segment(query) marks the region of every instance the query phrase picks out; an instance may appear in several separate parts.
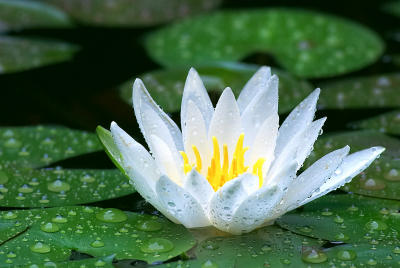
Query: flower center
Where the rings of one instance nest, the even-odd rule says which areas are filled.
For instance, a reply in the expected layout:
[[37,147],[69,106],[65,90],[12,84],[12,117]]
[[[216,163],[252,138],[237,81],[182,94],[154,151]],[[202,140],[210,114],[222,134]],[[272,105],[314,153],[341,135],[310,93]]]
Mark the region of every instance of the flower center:
[[[249,167],[245,165],[245,154],[249,147],[243,147],[244,136],[243,132],[239,137],[231,161],[229,160],[228,147],[225,143],[222,147],[223,154],[223,158],[221,162],[220,146],[216,137],[212,136],[213,148],[213,152],[210,164],[207,170],[207,179],[215,191],[216,191],[228,181],[248,171]],[[192,144],[192,148],[197,162],[190,164],[188,156],[184,151],[180,151],[184,162],[183,168],[185,175],[195,167],[198,172],[200,172],[202,168],[202,161],[201,156],[196,146]],[[253,165],[252,173],[259,177],[259,187],[261,187],[263,183],[263,174],[262,170],[265,159],[260,157]]]

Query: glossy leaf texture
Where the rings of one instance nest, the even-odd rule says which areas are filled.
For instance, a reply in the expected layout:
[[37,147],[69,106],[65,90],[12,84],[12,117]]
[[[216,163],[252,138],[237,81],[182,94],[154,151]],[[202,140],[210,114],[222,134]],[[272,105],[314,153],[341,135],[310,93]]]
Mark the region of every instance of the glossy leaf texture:
[[73,18],[83,24],[95,25],[111,27],[149,26],[167,22],[176,19],[202,12],[210,10],[216,7],[220,4],[221,0],[191,0],[187,1],[181,0],[171,0],[167,1],[161,0],[153,0],[151,1],[145,0],[61,0],[39,0],[55,6],[66,12]]
[[400,110],[397,110],[386,113],[370,118],[350,123],[350,127],[357,129],[371,129],[389,134],[398,135],[400,135]]
[[[175,112],[180,110],[183,89],[186,77],[189,69],[185,67],[177,67],[166,69],[153,71],[139,75],[152,96],[159,105],[167,112]],[[237,97],[243,87],[260,66],[247,64],[229,62],[231,63],[223,63],[208,65],[199,65],[196,69],[199,73],[209,93],[220,95],[226,87],[230,86]],[[279,111],[282,113],[288,112],[304,99],[314,88],[308,82],[296,78],[286,72],[281,70],[273,69],[272,73],[277,74],[279,78]],[[121,97],[127,102],[132,103],[132,87],[134,78],[120,86]]]
[[316,143],[314,149],[309,158],[306,165],[308,165],[329,152],[347,145],[351,146],[351,152],[353,152],[375,146],[383,146],[387,150],[377,159],[363,172],[359,175],[353,178],[352,182],[347,184],[340,189],[364,195],[400,200],[400,141],[396,139],[379,132],[366,130],[364,131],[357,131],[337,133],[319,138]]
[[67,15],[58,9],[46,4],[28,0],[0,0],[0,32],[13,31],[25,29],[40,28],[63,28],[72,26],[72,25]]
[[0,229],[2,236],[9,239],[1,241],[0,251],[5,253],[0,255],[0,265],[17,265],[50,262],[59,262],[68,260],[72,249],[96,257],[115,255],[115,259],[135,259],[149,262],[162,261],[172,258],[190,249],[195,243],[191,235],[183,226],[174,224],[165,219],[154,216],[123,211],[116,209],[103,209],[95,207],[61,207],[57,208],[5,211],[0,212]]
[[109,256],[96,258],[88,258],[80,260],[75,260],[59,262],[55,262],[49,261],[45,262],[42,264],[36,264],[36,263],[24,265],[17,265],[11,267],[26,268],[31,268],[35,267],[40,268],[52,267],[63,268],[78,268],[93,267],[112,268],[115,266],[112,264],[113,260],[113,255]]
[[57,63],[70,60],[77,51],[78,47],[69,43],[54,41],[17,37],[0,36],[0,73],[6,73],[23,71],[39,67]]
[[383,74],[336,80],[335,81],[318,85],[322,88],[321,95],[318,104],[321,109],[342,109],[365,108],[398,107],[400,106],[400,73],[391,73],[387,74]]
[[299,76],[306,77],[324,77],[337,75],[360,69],[374,62],[381,55],[384,45],[380,38],[372,31],[356,23],[344,19],[309,11],[290,9],[256,9],[239,11],[223,11],[204,16],[195,17],[162,29],[150,34],[146,40],[146,47],[149,54],[158,62],[166,66],[193,65],[223,61],[238,61],[255,52],[263,52],[271,54],[282,67]]

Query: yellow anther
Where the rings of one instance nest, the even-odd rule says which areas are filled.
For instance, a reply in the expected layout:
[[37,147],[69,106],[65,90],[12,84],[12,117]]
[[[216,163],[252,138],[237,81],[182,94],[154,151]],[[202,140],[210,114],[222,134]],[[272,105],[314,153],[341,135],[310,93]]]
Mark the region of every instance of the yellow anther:
[[260,188],[263,184],[263,175],[262,168],[265,161],[266,161],[265,158],[259,158],[256,162],[253,167],[253,174],[259,177],[259,186]]
[[196,160],[196,169],[199,173],[201,171],[202,165],[201,157],[199,152],[196,146],[194,145],[192,145],[192,148],[194,152]]
[[184,151],[180,151],[180,153],[182,156],[184,162],[183,165],[184,169],[184,173],[186,174],[192,170],[193,166],[192,167],[189,163],[189,160],[187,155]]

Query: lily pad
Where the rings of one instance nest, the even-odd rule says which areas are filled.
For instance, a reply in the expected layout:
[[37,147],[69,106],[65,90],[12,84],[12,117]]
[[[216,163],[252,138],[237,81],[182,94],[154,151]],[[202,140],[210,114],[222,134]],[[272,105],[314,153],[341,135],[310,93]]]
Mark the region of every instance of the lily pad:
[[398,236],[400,229],[399,221],[400,215],[399,211],[400,205],[399,201],[380,199],[358,195],[343,194],[345,195],[327,195],[307,204],[300,210],[296,210],[281,217],[277,222],[280,226],[293,232],[312,237],[333,241],[339,241],[349,243],[366,243],[378,247],[383,244],[390,245],[392,249],[400,243]]
[[136,259],[149,262],[162,261],[169,259],[182,253],[194,246],[195,242],[190,234],[183,226],[174,224],[163,218],[130,212],[126,212],[116,209],[103,209],[95,207],[63,207],[57,208],[7,211],[0,212],[0,232],[9,232],[9,223],[25,225],[29,228],[0,245],[0,251],[5,253],[0,255],[0,266],[8,264],[16,265],[49,262],[58,262],[68,260],[72,249],[95,257],[108,256],[115,253],[115,259]]
[[129,184],[127,179],[117,170],[91,170],[87,169],[79,170],[65,170],[60,168],[52,169],[44,169],[38,170],[34,169],[14,168],[9,167],[0,170],[0,177],[3,181],[0,185],[0,206],[5,207],[48,207],[89,203],[124,196],[135,192],[135,189]]
[[3,73],[22,71],[38,67],[70,60],[78,49],[77,46],[68,43],[45,40],[32,39],[16,37],[12,37],[0,36],[0,74]]
[[322,89],[320,98],[318,103],[320,108],[327,109],[338,109],[361,108],[400,107],[400,73],[391,73],[364,77],[345,79],[320,85]]
[[34,127],[4,127],[0,128],[0,167],[14,166],[37,167],[42,167],[61,160],[83,154],[100,151],[102,148],[95,134],[83,131],[74,130],[64,127],[32,126]]
[[189,19],[151,33],[146,40],[146,47],[149,54],[158,62],[165,66],[194,65],[224,61],[238,61],[255,52],[264,52],[272,54],[280,65],[294,74],[304,77],[323,77],[341,74],[360,69],[374,62],[382,53],[384,45],[381,39],[372,31],[356,23],[344,19],[309,11],[290,9],[252,9],[240,11],[224,11]]
[[386,113],[370,118],[351,123],[350,124],[351,127],[358,129],[371,129],[390,134],[399,135],[400,135],[400,110],[397,110]]
[[[158,70],[143,74],[139,76],[142,79],[150,93],[158,104],[167,112],[174,112],[179,111],[181,103],[183,89],[188,70],[186,67],[177,67],[164,70]],[[199,66],[196,68],[200,75],[207,89],[212,92],[216,92],[219,94],[228,86],[232,88],[236,96],[238,96],[244,85],[257,70],[260,66],[238,63],[222,63],[206,66]],[[313,89],[311,85],[305,81],[297,79],[284,71],[273,69],[273,72],[279,76],[279,111],[282,113],[288,112],[306,97]],[[132,104],[132,86],[135,79],[131,79],[120,86],[121,97],[128,103]]]
[[21,0],[0,0],[0,32],[7,31],[12,31],[30,28],[39,28],[68,27],[72,25],[67,15],[58,9],[43,3],[35,2],[37,1]]
[[25,268],[30,268],[34,267],[41,268],[51,267],[64,268],[78,268],[93,267],[112,268],[114,267],[112,263],[113,261],[114,256],[112,254],[111,256],[96,258],[89,258],[81,260],[68,261],[62,262],[53,262],[49,261],[42,264],[37,264],[33,263],[33,264],[12,266],[10,265],[12,267]]
[[85,24],[106,26],[113,27],[117,26],[121,27],[142,26],[146,26],[168,22],[169,21],[212,9],[218,6],[222,0],[170,0],[166,2],[163,0],[154,0],[150,1],[146,0],[115,0],[111,1],[105,0],[42,0],[63,10],[76,20]]
[[352,152],[375,146],[383,146],[387,150],[377,159],[363,172],[354,178],[351,183],[345,185],[342,189],[348,191],[365,195],[400,200],[400,140],[390,137],[378,132],[365,130],[361,131],[345,132],[326,136],[317,140],[314,150],[311,154],[307,164],[308,165],[329,152],[347,145],[351,147]]

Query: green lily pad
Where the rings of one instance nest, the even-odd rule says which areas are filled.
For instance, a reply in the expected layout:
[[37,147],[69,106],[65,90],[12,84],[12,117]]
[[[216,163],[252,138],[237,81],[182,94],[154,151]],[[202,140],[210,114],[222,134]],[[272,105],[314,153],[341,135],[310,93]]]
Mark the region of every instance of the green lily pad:
[[385,3],[383,6],[383,10],[395,16],[400,17],[400,1],[393,1],[391,2]]
[[70,60],[78,49],[77,46],[68,43],[44,40],[1,36],[0,39],[0,74],[5,73],[22,71],[38,67]]
[[327,195],[307,204],[300,210],[293,211],[281,217],[277,222],[280,226],[293,232],[312,237],[333,241],[340,241],[348,243],[366,243],[378,247],[383,244],[391,245],[391,249],[400,244],[398,236],[400,229],[399,221],[400,217],[399,209],[400,205],[399,201],[380,199],[358,195],[344,194],[346,195]]
[[255,52],[266,52],[272,54],[280,65],[294,74],[304,77],[322,77],[338,75],[359,69],[374,62],[381,55],[384,46],[382,40],[373,32],[356,23],[344,19],[310,11],[286,9],[249,9],[251,10],[217,12],[209,15],[192,18],[157,31],[150,34],[145,43],[148,53],[158,62],[165,66],[194,65],[224,61],[238,61]]
[[363,77],[338,80],[337,81],[320,85],[322,89],[318,104],[321,109],[338,109],[361,108],[400,107],[400,73],[392,73]]
[[115,259],[136,259],[149,262],[162,261],[172,258],[191,248],[195,243],[191,235],[183,226],[174,224],[163,218],[130,212],[126,212],[116,209],[103,209],[95,207],[63,207],[57,208],[7,211],[0,212],[0,232],[9,232],[9,223],[27,225],[28,229],[0,245],[0,251],[5,253],[0,255],[0,266],[8,264],[16,265],[48,262],[59,262],[68,260],[72,249],[95,257],[108,256],[115,253]]
[[32,126],[34,127],[4,127],[0,128],[0,167],[14,166],[37,167],[42,167],[61,160],[83,154],[100,151],[102,148],[95,134],[83,131],[74,130],[64,127]]
[[390,134],[399,135],[400,135],[400,110],[397,110],[386,113],[370,118],[351,123],[350,122],[350,126],[356,129],[371,129]]
[[12,31],[30,28],[39,28],[68,27],[72,25],[68,17],[64,13],[57,9],[46,4],[27,0],[0,0],[0,32],[7,31]]
[[347,145],[351,146],[351,151],[353,152],[374,146],[383,146],[387,150],[377,159],[363,172],[354,178],[351,183],[346,184],[342,189],[348,191],[365,195],[400,200],[400,140],[390,137],[375,131],[361,131],[345,132],[326,136],[318,139],[306,165],[308,165],[329,152]]
[[112,254],[111,256],[96,258],[88,258],[80,260],[67,261],[61,262],[54,262],[50,261],[38,263],[38,264],[34,263],[26,265],[11,265],[8,267],[29,268],[45,268],[49,267],[66,268],[78,268],[93,267],[112,268],[114,267],[112,263],[113,261],[114,256]]
[[[159,105],[167,112],[174,112],[179,111],[181,103],[182,94],[185,80],[188,72],[188,68],[177,67],[164,70],[156,70],[139,76],[143,81],[152,96]],[[237,97],[244,85],[257,70],[260,66],[238,63],[221,63],[207,66],[200,66],[196,69],[200,74],[207,89],[212,92],[216,92],[219,94],[228,86],[232,88]],[[273,69],[273,73],[277,74],[279,78],[279,111],[282,113],[288,112],[306,97],[313,89],[311,85],[305,81],[297,79],[284,71]],[[128,103],[132,104],[132,86],[135,79],[131,79],[123,84],[120,88],[121,97]]]
[[127,179],[117,170],[91,170],[87,169],[79,170],[65,170],[60,168],[52,169],[43,169],[39,170],[8,167],[0,170],[0,176],[3,180],[7,179],[7,182],[0,183],[0,206],[5,207],[48,207],[89,203],[124,196],[135,192],[135,189],[129,184]]
[[114,0],[111,2],[107,0],[40,0],[55,6],[63,10],[76,20],[84,24],[114,27],[148,26],[167,22],[175,19],[210,10],[218,6],[222,0],[170,0],[166,2],[163,0],[154,0],[150,1],[144,0]]
[[126,174],[125,170],[122,168],[122,164],[121,155],[119,150],[115,144],[114,142],[110,131],[100,126],[96,127],[96,132],[101,143],[102,144],[105,151],[109,157],[118,169],[124,174]]

